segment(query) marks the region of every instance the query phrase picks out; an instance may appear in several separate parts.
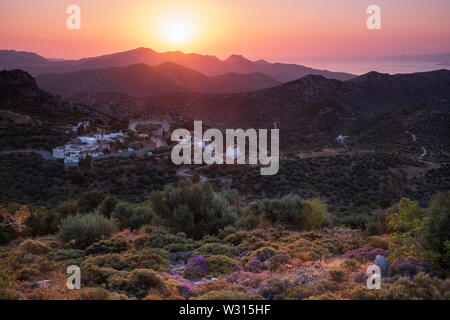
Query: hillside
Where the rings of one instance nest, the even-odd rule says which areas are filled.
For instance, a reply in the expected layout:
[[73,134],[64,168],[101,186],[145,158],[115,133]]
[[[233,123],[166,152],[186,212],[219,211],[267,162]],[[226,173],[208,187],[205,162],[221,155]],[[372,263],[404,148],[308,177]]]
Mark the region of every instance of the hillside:
[[[297,145],[310,145],[317,141],[326,141],[331,142],[340,134],[352,134],[363,121],[370,121],[386,113],[413,105],[426,105],[428,109],[448,113],[450,109],[450,70],[441,70],[432,72],[408,74],[389,75],[372,72],[348,81],[331,80],[320,76],[309,76],[271,88],[254,92],[235,94],[211,94],[181,93],[154,95],[141,100],[123,96],[117,101],[109,94],[80,94],[71,98],[75,102],[92,104],[95,108],[114,114],[115,110],[120,111],[123,116],[161,111],[177,114],[204,121],[208,125],[224,128],[272,128],[275,122],[281,130],[281,142],[284,147],[291,147]],[[445,121],[441,121],[439,126],[446,126]],[[387,134],[384,129],[381,134]]]
[[20,70],[14,70],[12,71],[0,71],[0,111],[0,134],[2,138],[0,141],[0,150],[8,149],[32,148],[49,150],[53,147],[62,143],[68,139],[67,130],[71,129],[71,125],[80,121],[90,119],[94,120],[97,119],[108,122],[115,118],[75,103],[69,103],[42,90],[37,86],[35,79],[25,72]]
[[208,77],[196,71],[170,62],[153,67],[142,64],[137,64],[125,67],[85,70],[71,73],[42,75],[37,77],[37,82],[40,87],[51,93],[66,96],[74,95],[84,91],[95,92],[114,92],[123,93],[134,96],[146,96],[160,93],[181,92],[202,92],[217,93],[253,91],[278,85],[279,83],[267,75],[259,73],[245,74],[234,74],[230,73],[215,77]]

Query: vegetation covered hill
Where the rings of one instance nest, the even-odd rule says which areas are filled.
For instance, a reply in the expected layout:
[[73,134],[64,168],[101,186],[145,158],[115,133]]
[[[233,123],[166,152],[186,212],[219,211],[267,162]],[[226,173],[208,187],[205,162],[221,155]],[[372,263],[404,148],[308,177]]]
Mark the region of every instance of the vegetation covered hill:
[[[446,278],[449,268],[449,233],[450,193],[436,194],[428,208],[420,208],[418,203],[405,199],[387,209],[374,212],[361,230],[347,230],[328,213],[326,206],[316,199],[305,200],[295,195],[248,203],[240,201],[236,194],[215,193],[209,184],[180,183],[151,194],[150,201],[136,204],[125,203],[97,191],[88,192],[54,210],[47,210],[37,207],[14,205],[0,207],[3,216],[16,217],[14,226],[2,227],[0,235],[4,246],[0,247],[0,298],[5,299],[225,299],[450,299],[450,283]],[[67,290],[65,269],[70,265],[81,266],[82,290]],[[376,263],[382,272],[381,290],[367,289],[367,267]]]

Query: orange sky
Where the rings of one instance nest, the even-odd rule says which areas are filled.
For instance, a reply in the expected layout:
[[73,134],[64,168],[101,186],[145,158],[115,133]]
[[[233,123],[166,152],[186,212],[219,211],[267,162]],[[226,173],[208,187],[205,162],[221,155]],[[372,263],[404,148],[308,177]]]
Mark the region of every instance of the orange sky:
[[[251,59],[263,58],[268,60],[293,61],[305,58],[325,58],[450,52],[450,0],[313,0],[194,0],[173,1],[167,0],[20,0],[0,0],[0,49],[11,49],[36,52],[49,58],[78,58],[128,50],[138,47],[148,47],[158,51],[178,50],[215,55],[222,59],[233,53],[242,54]],[[165,35],[167,22],[182,20],[189,26],[189,41],[176,45],[170,43]],[[382,30],[370,31],[366,28],[366,7],[372,4],[380,5],[382,12]],[[82,30],[67,30],[66,25],[66,8],[72,4],[80,5],[82,15]]]

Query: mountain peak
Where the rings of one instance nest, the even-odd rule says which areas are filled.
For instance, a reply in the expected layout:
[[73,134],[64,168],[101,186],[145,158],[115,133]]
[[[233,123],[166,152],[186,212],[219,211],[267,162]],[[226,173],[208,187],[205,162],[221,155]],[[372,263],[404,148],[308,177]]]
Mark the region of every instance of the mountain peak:
[[251,62],[243,56],[241,55],[235,54],[233,54],[229,56],[230,57],[223,62],[230,63],[236,63],[247,62]]

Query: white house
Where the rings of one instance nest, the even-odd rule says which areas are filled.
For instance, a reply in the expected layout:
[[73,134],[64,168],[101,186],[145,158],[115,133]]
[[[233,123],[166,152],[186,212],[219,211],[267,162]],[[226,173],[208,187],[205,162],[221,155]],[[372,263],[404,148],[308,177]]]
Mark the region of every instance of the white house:
[[55,149],[54,147],[52,154],[53,158],[58,159],[64,159],[65,155],[65,151],[64,147],[56,147]]

